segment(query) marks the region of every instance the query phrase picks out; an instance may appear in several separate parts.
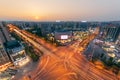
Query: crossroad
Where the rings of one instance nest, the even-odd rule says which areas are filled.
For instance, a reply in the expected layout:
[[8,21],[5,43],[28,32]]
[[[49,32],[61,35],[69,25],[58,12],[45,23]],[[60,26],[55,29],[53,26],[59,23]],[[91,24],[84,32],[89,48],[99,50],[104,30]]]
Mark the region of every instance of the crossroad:
[[[39,50],[43,52],[44,54],[41,58],[41,59],[38,63],[38,65],[35,70],[32,71],[31,74],[28,75],[32,76],[30,78],[27,76],[22,76],[24,77],[28,77],[25,79],[32,80],[120,80],[118,77],[111,72],[108,71],[104,69],[99,69],[95,67],[95,65],[85,59],[84,55],[81,55],[80,52],[83,51],[87,44],[93,39],[94,39],[95,35],[96,34],[92,34],[90,35],[85,39],[81,42],[75,47],[71,45],[64,47],[60,47],[56,48],[51,45],[50,45],[43,40],[42,40],[34,35],[31,34],[23,30],[21,30],[16,27],[12,25],[8,25],[17,35],[22,36],[20,37],[26,41],[27,41]],[[84,49],[79,49],[81,47]]]

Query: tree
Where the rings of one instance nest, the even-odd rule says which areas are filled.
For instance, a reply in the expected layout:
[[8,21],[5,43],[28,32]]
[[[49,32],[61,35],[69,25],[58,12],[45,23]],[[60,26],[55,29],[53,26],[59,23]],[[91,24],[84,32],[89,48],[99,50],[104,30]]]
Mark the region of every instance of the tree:
[[113,65],[113,57],[110,57],[108,61],[107,62],[108,67],[109,66]]
[[118,61],[117,66],[120,67],[120,62],[119,63]]
[[103,58],[104,54],[103,52],[100,57],[101,58]]

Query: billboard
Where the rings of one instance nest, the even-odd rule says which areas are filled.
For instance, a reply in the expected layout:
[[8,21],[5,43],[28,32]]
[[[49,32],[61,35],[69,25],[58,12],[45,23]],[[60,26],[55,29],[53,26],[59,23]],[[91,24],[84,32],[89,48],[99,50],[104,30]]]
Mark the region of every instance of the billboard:
[[61,39],[68,39],[68,35],[61,35]]

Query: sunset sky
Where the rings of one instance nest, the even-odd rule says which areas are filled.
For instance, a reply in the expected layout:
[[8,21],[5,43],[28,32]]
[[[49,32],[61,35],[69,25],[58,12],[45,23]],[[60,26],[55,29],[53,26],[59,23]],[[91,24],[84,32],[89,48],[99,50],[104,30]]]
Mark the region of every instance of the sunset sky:
[[116,20],[120,20],[120,0],[0,0],[0,20],[23,20],[32,21],[56,21],[54,20],[77,21],[83,20],[92,21],[105,21]]

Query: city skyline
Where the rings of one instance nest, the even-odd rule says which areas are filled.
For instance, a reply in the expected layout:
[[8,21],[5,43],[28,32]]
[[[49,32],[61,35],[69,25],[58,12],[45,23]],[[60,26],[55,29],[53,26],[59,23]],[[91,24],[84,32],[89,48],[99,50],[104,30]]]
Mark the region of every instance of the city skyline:
[[84,21],[82,20],[89,21],[116,21],[120,20],[120,8],[119,10],[120,4],[119,6],[120,1],[118,0],[112,1],[114,0],[96,0],[92,1],[88,0],[54,0],[20,0],[1,0],[0,3],[0,15],[1,19],[0,20],[15,20],[32,21],[53,21],[57,20],[66,21]]

